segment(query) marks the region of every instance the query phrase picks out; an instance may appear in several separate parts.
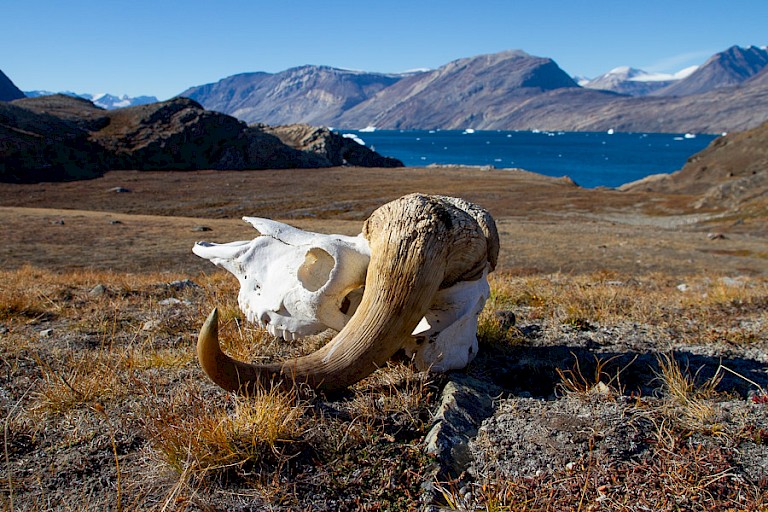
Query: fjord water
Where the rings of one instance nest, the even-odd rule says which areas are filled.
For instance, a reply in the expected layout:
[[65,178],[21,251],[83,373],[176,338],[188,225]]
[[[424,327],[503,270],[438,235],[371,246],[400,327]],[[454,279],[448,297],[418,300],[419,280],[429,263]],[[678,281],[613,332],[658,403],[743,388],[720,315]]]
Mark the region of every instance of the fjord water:
[[406,166],[421,167],[431,164],[455,164],[479,166],[491,165],[497,168],[519,168],[554,177],[568,176],[582,187],[593,188],[600,186],[615,187],[653,174],[673,172],[681,168],[689,157],[705,148],[716,136],[708,135],[643,133],[510,131],[399,130],[353,131],[345,130],[341,133],[354,135],[381,154],[400,159]]

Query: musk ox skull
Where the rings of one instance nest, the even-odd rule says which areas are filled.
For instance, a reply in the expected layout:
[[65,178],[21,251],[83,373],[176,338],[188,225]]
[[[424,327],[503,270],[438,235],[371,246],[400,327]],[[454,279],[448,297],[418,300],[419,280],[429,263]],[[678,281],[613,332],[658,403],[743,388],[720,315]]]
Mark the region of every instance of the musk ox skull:
[[489,293],[487,273],[495,267],[499,246],[495,223],[486,210],[461,199],[413,194],[391,202],[374,211],[364,225],[363,233],[357,237],[310,233],[266,219],[245,218],[262,234],[253,241],[219,244],[199,242],[192,251],[231,271],[240,281],[239,304],[250,320],[261,324],[273,334],[288,339],[318,332],[330,326],[340,332],[326,345],[312,354],[280,363],[253,365],[232,359],[221,351],[218,341],[218,320],[215,308],[202,327],[196,348],[202,368],[215,383],[230,391],[247,392],[258,386],[280,385],[288,388],[299,382],[324,390],[342,389],[369,375],[401,349],[422,369],[446,370],[464,367],[477,353],[477,317]]

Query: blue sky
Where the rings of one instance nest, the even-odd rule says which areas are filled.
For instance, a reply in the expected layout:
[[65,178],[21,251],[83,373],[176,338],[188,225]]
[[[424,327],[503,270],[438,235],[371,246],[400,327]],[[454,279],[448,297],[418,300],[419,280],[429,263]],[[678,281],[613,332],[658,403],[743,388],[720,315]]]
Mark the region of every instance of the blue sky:
[[628,65],[655,72],[672,72],[703,62],[706,58],[733,45],[768,45],[768,0],[637,0],[633,1],[519,0],[366,1],[326,0],[217,0],[157,1],[3,0],[0,9],[0,68],[22,89],[157,96],[160,100],[176,95],[190,86],[213,82],[233,74],[251,71],[275,72],[307,63],[382,72],[397,72],[420,68],[434,68],[459,58],[519,48],[533,55],[553,58],[570,75],[595,76],[618,66]]

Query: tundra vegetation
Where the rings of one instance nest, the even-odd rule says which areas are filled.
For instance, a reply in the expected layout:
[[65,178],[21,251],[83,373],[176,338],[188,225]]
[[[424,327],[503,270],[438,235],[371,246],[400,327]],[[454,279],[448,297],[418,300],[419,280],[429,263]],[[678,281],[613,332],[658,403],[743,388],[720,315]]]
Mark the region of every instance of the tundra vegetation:
[[[634,205],[644,196],[594,191],[579,193],[568,185],[547,181],[543,192],[532,185],[523,191],[527,201],[558,198],[568,204],[564,215],[534,213],[530,219],[503,210],[503,204],[518,205],[506,195],[494,210],[503,244],[499,267],[489,276],[491,295],[478,321],[479,356],[459,375],[499,386],[496,415],[486,420],[469,444],[474,460],[461,475],[439,470],[441,461],[425,452],[425,439],[441,402],[444,383],[455,376],[417,372],[407,360],[391,362],[347,390],[324,394],[299,386],[288,389],[254,388],[247,397],[226,392],[208,380],[197,363],[194,347],[202,319],[217,305],[221,347],[235,359],[269,364],[311,353],[329,341],[334,331],[286,343],[246,320],[237,303],[239,283],[232,275],[190,254],[196,225],[214,226],[205,238],[225,241],[249,230],[238,221],[26,208],[3,208],[8,241],[0,250],[0,409],[3,426],[3,452],[0,456],[0,495],[3,510],[415,510],[432,503],[459,510],[765,510],[768,505],[768,398],[765,371],[768,295],[763,238],[743,235],[751,221],[740,222],[723,240],[705,236],[712,226],[674,230],[617,223],[616,207],[622,200]],[[29,195],[59,193],[89,208],[85,187],[114,205],[127,200],[133,209],[165,175],[108,174],[105,181],[24,188]],[[251,175],[185,175],[190,188],[203,176],[207,190],[220,178],[222,205],[231,181]],[[331,218],[317,218],[302,227],[354,234],[361,223],[356,216],[348,230]],[[629,217],[668,223],[673,202],[653,201],[665,214],[620,210]],[[494,426],[518,425],[522,442],[500,442]],[[129,178],[134,192],[115,197],[106,185]],[[546,450],[564,439],[568,458]],[[535,366],[553,352],[563,356],[548,366]],[[526,431],[551,419],[548,430]],[[429,190],[425,192],[459,195],[456,190]],[[591,268],[567,266],[575,258]],[[590,220],[571,224],[574,214]],[[340,200],[338,210],[355,209]],[[476,172],[476,182],[492,174]]]
[[[247,398],[226,393],[207,381],[195,361],[192,341],[211,302],[219,303],[221,338],[227,352],[245,360],[281,360],[316,348],[324,339],[277,343],[269,333],[244,322],[236,303],[237,283],[222,271],[196,276],[191,285],[184,276],[155,273],[128,274],[85,270],[61,272],[25,267],[0,273],[0,307],[4,425],[2,486],[5,510],[151,509],[156,510],[241,510],[258,509],[410,510],[419,506],[435,463],[422,450],[443,377],[416,372],[406,363],[392,363],[338,396],[327,397],[304,390],[257,389]],[[748,445],[768,447],[768,425],[750,420],[749,408],[768,408],[768,394],[755,383],[738,421],[724,424],[722,403],[732,403],[734,396],[718,390],[718,375],[702,380],[668,354],[661,354],[655,395],[630,397],[622,391],[620,374],[605,361],[589,373],[572,360],[560,372],[557,401],[572,395],[598,401],[630,400],[633,412],[654,424],[646,455],[610,465],[586,452],[574,468],[558,467],[544,477],[494,480],[492,473],[476,476],[470,510],[629,509],[640,505],[659,510],[757,510],[768,505],[767,478],[749,479],[738,465],[738,452]],[[741,287],[702,277],[687,281],[700,291],[694,295],[669,293],[669,276],[652,275],[641,278],[607,274],[517,276],[503,273],[491,279],[492,297],[480,318],[480,344],[485,351],[513,351],[527,340],[523,329],[502,326],[495,311],[516,308],[518,326],[539,325],[545,328],[632,323],[654,325],[682,343],[727,343],[741,348],[757,347],[766,336],[765,309],[768,302],[768,281],[758,278]],[[448,505],[468,508],[456,481],[434,482]],[[483,373],[482,359],[468,368],[470,373]],[[757,333],[743,327],[750,322],[764,322]],[[632,286],[616,287],[617,280],[633,281]]]

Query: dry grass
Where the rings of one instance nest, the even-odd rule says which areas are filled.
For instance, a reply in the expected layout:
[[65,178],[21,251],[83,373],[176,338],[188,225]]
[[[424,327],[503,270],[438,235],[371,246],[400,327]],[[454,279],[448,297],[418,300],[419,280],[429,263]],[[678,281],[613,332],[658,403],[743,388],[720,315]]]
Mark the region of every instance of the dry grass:
[[[125,273],[84,270],[58,272],[28,267],[0,272],[0,357],[5,456],[0,477],[6,510],[94,509],[213,510],[245,506],[291,510],[412,510],[417,507],[432,462],[421,450],[440,387],[440,379],[416,372],[406,363],[393,363],[338,397],[325,397],[265,390],[246,398],[229,395],[209,384],[195,362],[193,346],[199,324],[213,303],[222,311],[221,336],[227,351],[246,360],[283,359],[313,350],[324,338],[282,344],[244,321],[236,305],[237,282],[222,271],[192,276],[195,285],[170,285],[188,276],[163,273]],[[577,468],[544,478],[473,482],[473,503],[485,510],[558,510],[579,509],[628,510],[638,503],[665,510],[721,506],[765,506],[765,493],[754,487],[735,487],[727,450],[715,443],[699,448],[690,442],[692,433],[751,443],[768,443],[768,436],[759,425],[746,424],[736,433],[719,427],[717,381],[698,379],[672,359],[661,356],[657,399],[637,403],[657,429],[646,458],[618,463],[586,457]],[[756,278],[737,283],[705,278],[689,278],[687,291],[679,291],[677,281],[662,275],[631,278],[618,274],[599,273],[579,275],[493,276],[491,298],[480,318],[479,334],[483,350],[510,352],[527,340],[521,324],[559,325],[578,330],[611,323],[634,322],[656,325],[687,341],[757,346],[765,337],[764,307],[768,293],[767,281]],[[622,370],[607,356],[585,366],[577,360],[561,372],[560,393],[615,401],[623,394]],[[457,508],[466,507],[461,494],[446,484],[444,497]],[[519,326],[509,325],[497,311],[514,311]]]
[[[244,359],[291,357],[312,349],[323,340],[315,339],[300,343],[280,343],[261,330],[245,323],[236,305],[236,281],[223,272],[194,277],[195,286],[171,286],[181,277],[164,274],[121,274],[91,271],[53,272],[29,268],[0,272],[0,307],[4,313],[0,325],[0,361],[2,367],[5,461],[2,465],[2,494],[16,510],[145,509],[183,510],[215,507],[233,489],[250,496],[251,503],[282,503],[289,508],[312,508],[315,501],[325,508],[331,500],[342,510],[381,508],[408,510],[418,501],[419,488],[429,462],[417,446],[428,426],[436,390],[427,375],[416,373],[408,365],[394,363],[330,403],[312,395],[263,390],[248,398],[225,394],[206,380],[193,357],[196,332],[207,308],[216,303],[224,313],[220,332],[226,350]],[[83,479],[84,484],[76,489],[60,483]],[[380,482],[394,472],[390,484],[381,487]]]
[[56,370],[47,362],[41,358],[36,358],[39,367],[42,374],[42,385],[32,394],[33,404],[33,410],[57,414],[62,414],[74,408],[88,405],[97,404],[103,401],[117,401],[125,395],[127,386],[119,380],[123,376],[115,362],[102,357],[94,361],[89,357],[74,357],[68,354],[59,361],[61,370]]
[[718,433],[723,429],[718,423],[718,409],[714,400],[718,397],[717,387],[722,378],[722,374],[719,370],[711,377],[700,382],[696,375],[691,375],[690,371],[682,369],[679,363],[669,355],[663,354],[658,357],[659,371],[658,378],[661,383],[661,390],[664,400],[659,411],[667,418],[674,422],[679,429],[687,429],[691,431],[701,431],[705,430],[711,433]]
[[607,368],[618,356],[603,359],[595,355],[594,374],[590,377],[583,374],[578,358],[576,358],[572,369],[556,369],[557,373],[560,378],[557,388],[560,393],[581,396],[601,395],[605,397],[622,395],[624,391],[620,379],[623,369],[618,369],[611,373]]
[[305,405],[300,402],[296,393],[283,393],[276,390],[260,390],[250,397],[228,396],[224,402],[204,396],[199,388],[188,386],[173,393],[168,400],[150,404],[145,411],[147,430],[151,443],[159,458],[187,480],[188,486],[212,476],[226,480],[227,475],[238,473],[242,475],[259,474],[258,470],[283,463],[287,458],[299,452],[303,446],[298,442],[307,426],[304,416]]
[[524,311],[528,319],[541,320],[587,329],[593,324],[638,323],[673,329],[696,343],[726,341],[738,344],[753,342],[768,337],[768,322],[763,321],[754,324],[754,330],[746,329],[741,321],[746,315],[765,320],[768,309],[768,280],[761,278],[745,278],[736,279],[689,276],[682,283],[667,275],[657,274],[629,278],[613,273],[600,272],[575,275],[542,275],[521,277],[502,274],[491,274],[492,294],[482,318],[491,320],[488,329],[493,330],[493,321],[489,313],[497,310],[512,309]]

